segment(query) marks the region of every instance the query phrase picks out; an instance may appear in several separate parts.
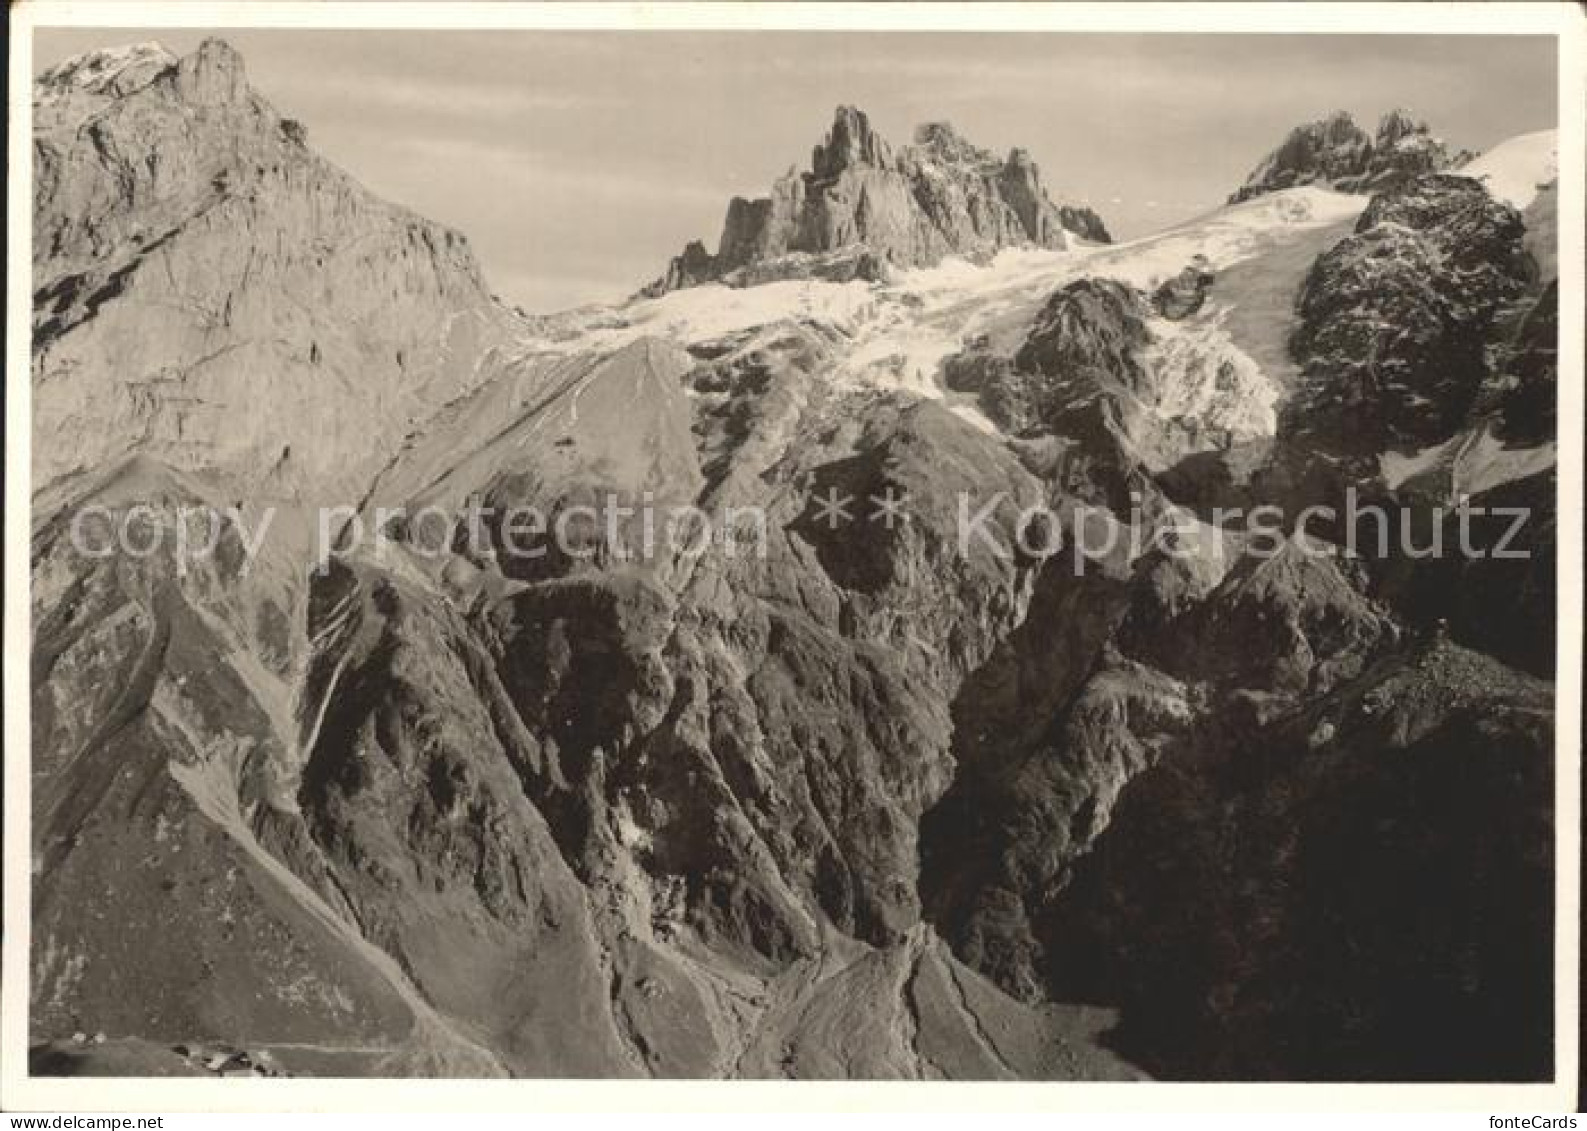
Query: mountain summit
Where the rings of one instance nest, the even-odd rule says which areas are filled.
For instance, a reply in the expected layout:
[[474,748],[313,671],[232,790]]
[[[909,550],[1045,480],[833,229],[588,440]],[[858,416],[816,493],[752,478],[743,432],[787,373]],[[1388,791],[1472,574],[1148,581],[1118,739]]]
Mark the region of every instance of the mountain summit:
[[70,58],[43,74],[34,87],[33,330],[39,384],[34,397],[35,477],[41,486],[61,474],[104,466],[140,448],[181,468],[222,468],[247,485],[275,475],[283,489],[353,489],[414,421],[472,384],[474,344],[492,341],[508,317],[488,289],[463,236],[377,197],[308,146],[306,129],[250,88],[243,58],[223,40],[212,38],[181,57],[154,43],[97,51]]
[[851,106],[839,106],[825,141],[814,148],[808,172],[789,171],[774,183],[770,196],[753,200],[735,197],[729,206],[716,254],[694,240],[643,293],[653,296],[715,280],[740,285],[786,277],[876,278],[886,264],[927,267],[952,254],[981,259],[1009,246],[1066,247],[1074,236],[1094,242],[1111,242],[1101,218],[1088,208],[1054,204],[1029,153],[1016,147],[1004,159],[966,140],[947,122],[928,123],[917,129],[913,144],[896,150],[873,129],[865,112]]
[[1322,183],[1347,192],[1381,191],[1420,174],[1444,171],[1469,159],[1470,153],[1449,154],[1445,142],[1431,134],[1428,125],[1397,108],[1382,116],[1374,138],[1357,125],[1349,113],[1342,110],[1298,127],[1250,173],[1243,185],[1228,199],[1231,205],[1263,194],[1300,185]]

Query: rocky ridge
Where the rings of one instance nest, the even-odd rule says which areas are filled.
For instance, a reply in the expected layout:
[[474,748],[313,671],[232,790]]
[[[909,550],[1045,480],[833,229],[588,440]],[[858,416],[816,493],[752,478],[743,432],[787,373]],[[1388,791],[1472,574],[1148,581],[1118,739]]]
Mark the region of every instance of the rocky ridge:
[[[111,463],[136,451],[183,469],[222,470],[257,496],[262,483],[281,496],[346,493],[363,481],[418,420],[479,381],[510,319],[491,296],[463,236],[374,197],[308,147],[303,126],[283,117],[247,85],[243,60],[223,41],[211,40],[179,60],[155,44],[71,60],[43,74],[34,86],[34,427],[41,440],[70,432],[73,444],[37,443],[34,474],[40,484]],[[79,377],[109,368],[127,375],[109,386]]]
[[1486,371],[1494,320],[1530,288],[1521,216],[1506,203],[1494,200],[1475,180],[1435,173],[1374,196],[1352,234],[1316,261],[1297,298],[1300,323],[1290,344],[1306,370],[1304,384],[1288,407],[1286,428],[1317,434],[1332,431],[1331,445],[1361,444],[1376,453],[1391,445],[1448,437],[1455,423],[1468,417]]
[[1469,152],[1450,153],[1443,141],[1432,134],[1427,124],[1412,117],[1407,111],[1395,108],[1382,117],[1373,136],[1361,128],[1347,112],[1341,111],[1298,127],[1249,174],[1244,184],[1228,199],[1233,204],[1264,194],[1305,184],[1326,184],[1343,192],[1371,192],[1392,188],[1413,177],[1457,167],[1472,156]]
[[789,277],[880,280],[888,267],[930,266],[950,254],[977,259],[1011,246],[1062,248],[1075,238],[1103,243],[1110,239],[1101,218],[1087,208],[1052,203],[1031,155],[1015,148],[1005,160],[968,142],[944,121],[919,127],[913,144],[896,150],[873,129],[863,110],[840,105],[825,141],[814,148],[808,172],[789,171],[775,182],[769,197],[752,200],[736,197],[730,203],[716,253],[693,241],[643,293],[652,296],[710,281],[742,286]]

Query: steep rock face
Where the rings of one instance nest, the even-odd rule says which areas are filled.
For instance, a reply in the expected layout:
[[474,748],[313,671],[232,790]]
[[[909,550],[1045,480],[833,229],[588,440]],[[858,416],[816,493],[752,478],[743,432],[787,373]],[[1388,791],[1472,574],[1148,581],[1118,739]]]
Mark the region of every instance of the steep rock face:
[[1545,443],[1557,434],[1558,367],[1558,282],[1552,279],[1524,316],[1512,346],[1513,354],[1509,367],[1513,377],[1513,386],[1502,394],[1501,415],[1506,425],[1507,437],[1524,444]]
[[931,265],[950,253],[978,259],[1010,246],[1065,247],[1072,236],[1105,243],[1109,238],[1101,219],[1088,209],[1052,203],[1038,169],[1026,151],[1017,148],[1004,160],[967,142],[945,122],[920,126],[914,144],[895,151],[872,127],[863,111],[842,105],[824,142],[814,148],[808,173],[790,171],[775,183],[769,198],[731,201],[715,256],[693,242],[644,293],[655,295],[718,278],[731,285],[798,272],[799,254],[821,256],[860,244],[880,263],[909,267]]
[[[1362,548],[1371,589],[1420,632],[1444,621],[1456,639],[1539,675],[1552,671],[1554,624],[1543,608],[1552,602],[1554,508],[1555,292],[1545,266],[1553,259],[1551,195],[1535,183],[1550,170],[1552,135],[1543,133],[1498,146],[1479,180],[1445,173],[1418,177],[1372,197],[1353,234],[1316,258],[1297,294],[1298,323],[1288,342],[1303,370],[1297,389],[1280,413],[1278,443],[1262,452],[1194,457],[1164,479],[1174,497],[1189,501],[1179,477],[1207,458],[1223,463],[1210,497],[1247,506],[1271,500],[1293,518],[1306,506],[1323,503],[1345,517],[1312,531]],[[1463,496],[1476,508],[1502,507],[1497,514],[1462,516],[1454,508]],[[1486,188],[1491,181],[1528,206],[1524,214]]]
[[[642,338],[610,354],[528,358],[507,366],[499,378],[445,408],[380,474],[363,501],[364,524],[378,527],[383,510],[397,514],[384,531],[402,541],[438,551],[466,538],[468,561],[453,564],[470,575],[480,567],[521,580],[560,575],[585,559],[599,564],[640,555],[663,536],[638,518],[639,505],[672,506],[692,503],[702,484],[682,378],[694,362],[687,353],[659,340]],[[470,503],[482,508],[478,529],[466,529],[460,521],[441,524],[409,521],[432,509],[446,516],[463,516]],[[514,514],[538,515],[539,532],[521,535],[507,529]],[[608,523],[601,517],[619,508],[631,511]]]
[[1175,321],[1181,320],[1200,311],[1205,302],[1208,291],[1215,280],[1215,273],[1210,270],[1204,256],[1198,256],[1177,275],[1161,284],[1152,294],[1152,305],[1162,317]]
[[[1424,530],[1418,545],[1445,547],[1447,552],[1400,564],[1384,580],[1383,589],[1410,622],[1429,627],[1442,622],[1453,639],[1542,678],[1552,678],[1556,668],[1557,615],[1557,472],[1550,468],[1472,493],[1469,502],[1476,512],[1462,521],[1458,514],[1445,514],[1436,520],[1437,530]],[[1462,544],[1462,524],[1466,542],[1480,552],[1480,558],[1456,552]]]
[[968,958],[1017,995],[1040,999],[1054,983],[1076,992],[1058,955],[1065,937],[1064,893],[1093,845],[1106,845],[1114,808],[1131,796],[1133,781],[1161,763],[1194,760],[1216,732],[1247,725],[1239,720],[1283,715],[1286,706],[1354,677],[1397,636],[1387,611],[1365,597],[1362,578],[1322,551],[1286,544],[1273,554],[1240,548],[1240,540],[1203,534],[1176,548],[1153,550],[1135,561],[1076,568],[1066,553],[1047,561],[1028,618],[968,681],[955,705],[955,754],[962,766],[953,787],[923,824],[923,886],[931,919]]
[[1370,136],[1345,112],[1339,111],[1317,121],[1298,127],[1250,173],[1244,185],[1229,197],[1232,204],[1267,193],[1305,184],[1324,183],[1345,192],[1371,192],[1390,188],[1411,177],[1444,170],[1460,164],[1469,154],[1450,155],[1444,143],[1431,134],[1427,125],[1396,108],[1380,119],[1375,136]]
[[1038,1000],[1045,996],[1041,944],[1032,921],[1046,892],[1062,885],[1071,862],[1083,854],[1105,824],[1107,812],[1125,783],[1154,760],[1165,730],[1170,733],[1185,721],[1184,688],[1105,650],[1129,604],[1128,585],[1100,568],[1083,578],[1067,575],[1068,562],[1060,557],[1045,565],[1027,619],[971,677],[955,704],[955,756],[961,764],[953,786],[922,823],[923,898],[932,919],[965,958],[1018,996]]
[[[1302,1058],[1324,1075],[1432,1077],[1481,1058],[1511,1079],[1547,1073],[1545,1044],[1439,1043],[1420,1054],[1386,1052],[1418,999],[1451,1018],[1489,1016],[1506,1027],[1548,1024],[1547,985],[1522,973],[1526,946],[1546,945],[1547,837],[1518,834],[1547,809],[1547,686],[1445,643],[1423,664],[1415,638],[1446,631],[1527,671],[1549,672],[1552,631],[1537,611],[1552,602],[1552,489],[1546,476],[1496,487],[1476,505],[1520,507],[1533,517],[1513,546],[1525,561],[1437,559],[1406,565],[1395,553],[1358,562],[1322,541],[1293,535],[1274,550],[1227,539],[1204,552],[1141,559],[1131,580],[1091,591],[1068,615],[1051,616],[1038,593],[1028,619],[956,703],[956,783],[922,827],[926,913],[958,948],[1015,994],[1090,994],[1136,1002],[1117,1039],[1163,1073],[1293,1077]],[[1377,464],[1347,465],[1316,455],[1326,417],[1310,397],[1342,367],[1304,352],[1309,343],[1360,320],[1354,340],[1397,342],[1408,370],[1445,375],[1449,341],[1471,342],[1461,388],[1406,397],[1432,439],[1471,434],[1455,455],[1462,483],[1504,477],[1533,457],[1525,407],[1548,404],[1548,296],[1528,296],[1529,266],[1515,212],[1461,178],[1427,177],[1374,198],[1353,236],[1321,256],[1301,289],[1295,349],[1308,368],[1272,447],[1244,475],[1251,503],[1320,497],[1285,461],[1332,467],[1333,487],[1370,485]],[[1525,716],[1493,724],[1473,776],[1525,783],[1505,794],[1505,830],[1471,850],[1502,861],[1515,890],[1483,889],[1469,898],[1508,900],[1533,933],[1526,945],[1453,927],[1462,942],[1435,950],[1434,972],[1404,979],[1395,964],[1419,928],[1403,915],[1383,924],[1367,967],[1344,970],[1296,925],[1328,901],[1329,869],[1253,847],[1282,826],[1319,862],[1340,843],[1339,816],[1358,802],[1376,810],[1401,786],[1377,781],[1363,761],[1323,790],[1324,772],[1273,770],[1260,752],[1280,742],[1304,751],[1349,749],[1328,764],[1354,766],[1381,742],[1428,750],[1408,773],[1435,774],[1446,747],[1474,751],[1454,719],[1473,696],[1503,698],[1510,687],[1524,688]],[[1024,388],[1038,371],[1073,380],[1090,366],[1119,380],[1162,380],[1123,313],[1142,306],[1077,292],[1053,299],[1009,361],[973,349],[946,367],[966,390]],[[1390,225],[1437,248],[1399,289],[1378,275],[1347,295],[1327,271],[1356,251],[1359,233]],[[1381,718],[1403,685],[1419,716],[1409,730],[1338,739],[1345,726],[1332,712],[1286,723],[1296,710],[1425,666],[1368,696],[1367,716]],[[1333,436],[1376,452],[1397,441],[1372,428],[1401,418],[1374,402],[1340,414]],[[1453,335],[1402,333],[1416,321],[1373,310],[1428,291],[1442,298],[1432,325]],[[1452,813],[1483,796],[1477,784],[1412,837],[1466,841]],[[1282,924],[1256,961],[1239,958],[1250,937],[1220,933],[1222,923]],[[1299,1016],[1339,1037],[1317,1055],[1287,1050]],[[1217,298],[1190,269],[1159,301]],[[1427,503],[1387,498],[1389,525],[1423,523]],[[1190,955],[1221,973],[1186,986],[1174,969]],[[1036,644],[1025,638],[1039,622],[1089,634]],[[1507,520],[1475,522],[1478,552],[1493,549]],[[1210,917],[1194,891],[1229,899]],[[1345,1015],[1329,1014],[1332,993],[1355,1001]],[[1462,871],[1442,867],[1439,882],[1460,887]],[[1226,852],[1242,878],[1225,887]],[[1459,988],[1431,989],[1459,969]],[[1296,982],[1331,987],[1295,997]],[[1178,913],[1168,888],[1187,893]],[[1055,677],[1052,654],[1068,658]]]
[[1317,260],[1298,299],[1301,322],[1291,342],[1307,373],[1300,393],[1285,411],[1285,429],[1306,434],[1332,449],[1356,446],[1379,451],[1393,443],[1441,440],[1469,413],[1486,371],[1485,345],[1504,306],[1523,295],[1528,275],[1520,216],[1505,203],[1493,200],[1479,183],[1458,176],[1430,175],[1375,197],[1358,222],[1355,234]]
[[[878,495],[889,487],[941,508],[938,523],[901,528],[858,546],[810,514],[789,516],[798,538],[775,533],[764,558],[710,556],[698,562],[680,598],[672,599],[643,568],[534,588],[494,614],[491,631],[519,712],[534,732],[549,735],[568,786],[544,802],[568,848],[597,876],[610,876],[606,852],[631,853],[659,890],[678,890],[678,928],[755,962],[786,962],[817,948],[821,920],[874,945],[898,943],[919,918],[912,876],[918,811],[946,786],[947,719],[925,688],[950,683],[1019,610],[1006,592],[1010,569],[989,558],[960,562],[953,551],[953,493],[981,482],[995,491],[1033,493],[1017,463],[1005,455],[985,471],[976,465],[987,455],[972,430],[928,407],[894,422],[880,447],[816,468],[815,496],[831,485]],[[627,841],[607,850],[618,811],[626,813]],[[878,719],[876,726],[851,731],[842,720]],[[944,605],[962,614],[945,620]]]
[[[34,574],[43,584],[34,610],[32,780],[38,885],[34,893],[33,1024],[36,1033],[102,1029],[172,1043],[201,1034],[244,1033],[261,1041],[348,1048],[343,1069],[402,1071],[425,1043],[439,1062],[460,1051],[440,1036],[418,1040],[424,1006],[399,973],[368,953],[340,917],[338,893],[316,884],[308,867],[293,872],[266,848],[266,810],[290,809],[295,749],[287,692],[240,643],[235,623],[244,557],[233,529],[222,538],[227,551],[181,574],[170,552],[90,558],[74,547],[64,522],[39,530],[34,546]],[[125,518],[132,498],[147,506],[135,530],[141,546],[172,525],[178,508],[202,501],[178,477],[147,475],[135,494],[95,496],[117,520]],[[482,1069],[489,1061],[463,1054],[450,1065]]]
[[1161,763],[1137,781],[1113,813],[1113,825],[1058,904],[1051,947],[1058,985],[1135,1002],[1117,1036],[1120,1046],[1163,1075],[1236,1079],[1537,1080],[1550,1074],[1552,836],[1546,814],[1553,780],[1550,687],[1446,642],[1394,654],[1297,715],[1251,731],[1206,735],[1197,757]]
[[703,284],[715,280],[716,259],[701,242],[696,240],[688,243],[682,253],[670,260],[666,273],[659,279],[647,287],[643,293],[658,294]]
[[[1554,234],[1550,192],[1537,188],[1524,215],[1471,177],[1432,173],[1372,197],[1351,234],[1316,256],[1299,282],[1293,326],[1282,338],[1298,370],[1278,416],[1277,443],[1238,445],[1224,452],[1193,453],[1160,479],[1173,496],[1203,512],[1218,502],[1246,507],[1271,501],[1292,518],[1316,503],[1342,510],[1352,489],[1360,502],[1387,505],[1390,525],[1402,520],[1421,530],[1424,518],[1399,512],[1439,504],[1541,471],[1553,463],[1552,290],[1548,284]],[[1551,153],[1528,138],[1496,147],[1494,165],[1515,186]],[[1518,147],[1526,161],[1504,155]],[[1326,535],[1345,537],[1341,526]]]
[[526,797],[523,780],[544,763],[538,742],[501,722],[500,690],[489,673],[488,660],[453,610],[388,577],[339,568],[316,582],[309,629],[319,643],[307,679],[321,706],[295,801],[362,933],[408,971],[427,1001],[478,1028],[509,1069],[553,1076],[628,1075],[642,1071],[627,1055],[611,1010],[588,1008],[609,998],[606,972],[582,890],[567,867],[543,819]]
[[1281,695],[1319,694],[1360,673],[1363,663],[1385,647],[1399,641],[1400,633],[1386,609],[1367,598],[1367,575],[1357,564],[1322,542],[1296,536],[1269,551],[1244,555],[1187,619],[1178,638],[1166,633],[1164,643],[1181,648],[1175,670],[1192,669],[1240,688]]
[[[1467,424],[1446,441],[1384,466],[1415,532],[1418,555],[1397,556],[1382,569],[1381,587],[1408,620],[1423,627],[1443,622],[1454,639],[1546,679],[1555,668],[1557,531],[1557,285],[1552,282],[1532,301],[1514,303],[1501,319],[1502,339],[1488,346],[1490,369]],[[1460,498],[1467,498],[1468,515],[1452,508]]]
[[507,317],[491,298],[462,236],[375,198],[303,145],[302,131],[247,87],[242,59],[225,43],[212,39],[182,60],[153,45],[65,62],[35,85],[34,288],[34,484],[107,463],[134,449],[189,470],[204,468],[234,476],[255,492],[263,481],[285,496],[305,489],[356,491],[417,418],[476,382],[489,345],[500,338]]

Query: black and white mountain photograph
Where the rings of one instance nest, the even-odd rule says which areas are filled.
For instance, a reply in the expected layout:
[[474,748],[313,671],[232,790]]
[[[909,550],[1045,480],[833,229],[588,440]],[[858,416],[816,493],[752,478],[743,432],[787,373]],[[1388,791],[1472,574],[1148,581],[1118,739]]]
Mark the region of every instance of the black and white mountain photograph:
[[655,27],[372,27],[50,23],[46,4],[13,45],[12,308],[8,411],[21,414],[7,446],[7,1016],[25,1016],[27,1078],[851,1081],[1551,1085],[1576,1078],[1560,1044],[1574,1028],[1574,881],[1579,760],[1581,460],[1581,324],[1579,124],[1565,137],[1561,33],[1413,33],[997,29],[733,28]]

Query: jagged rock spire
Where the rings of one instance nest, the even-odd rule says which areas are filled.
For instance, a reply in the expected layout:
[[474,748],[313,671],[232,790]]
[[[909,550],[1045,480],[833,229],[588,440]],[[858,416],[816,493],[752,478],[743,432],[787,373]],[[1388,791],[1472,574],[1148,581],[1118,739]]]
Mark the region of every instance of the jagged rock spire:
[[1368,135],[1344,109],[1312,122],[1297,127],[1253,170],[1242,187],[1229,197],[1232,204],[1274,191],[1315,183],[1350,192],[1376,191],[1393,186],[1421,173],[1441,171],[1459,163],[1463,155],[1449,155],[1442,140],[1432,135],[1427,125],[1405,109],[1395,108],[1381,118],[1375,136]]
[[931,122],[917,128],[913,144],[894,151],[858,107],[839,105],[824,141],[813,148],[809,172],[791,171],[775,183],[769,196],[752,200],[736,198],[730,202],[717,252],[712,256],[696,241],[644,293],[654,294],[716,280],[744,284],[813,273],[832,278],[874,277],[889,265],[908,267],[933,264],[948,254],[981,259],[1009,246],[1063,247],[1074,237],[1100,242],[1110,239],[1101,219],[1087,208],[1052,203],[1033,158],[1022,148],[1011,151],[1006,160],[969,142],[947,122]]
[[864,166],[886,168],[893,163],[892,153],[888,143],[873,130],[865,113],[854,106],[843,105],[837,108],[833,124],[824,143],[815,147],[812,154],[812,175],[819,180],[835,178],[851,167]]
[[176,80],[178,90],[187,101],[199,105],[232,103],[245,97],[248,89],[245,68],[242,58],[226,41],[213,37],[205,39],[197,50],[182,58],[178,64]]

